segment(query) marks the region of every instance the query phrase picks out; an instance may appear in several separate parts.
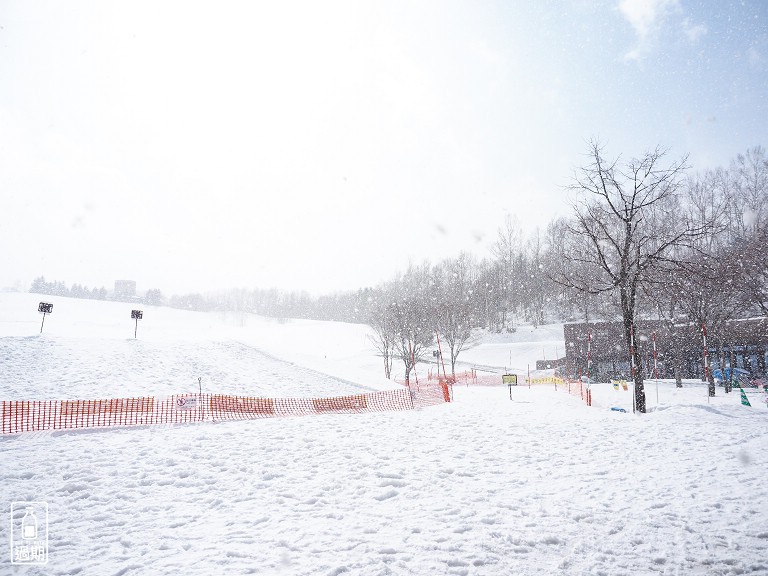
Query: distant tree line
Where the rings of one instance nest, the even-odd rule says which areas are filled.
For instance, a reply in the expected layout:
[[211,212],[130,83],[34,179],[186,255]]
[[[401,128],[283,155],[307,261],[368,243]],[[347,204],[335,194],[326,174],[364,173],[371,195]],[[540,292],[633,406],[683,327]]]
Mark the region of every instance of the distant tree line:
[[[35,293],[76,298],[100,300],[115,300],[119,301],[122,299],[109,292],[104,286],[90,289],[86,286],[77,283],[68,288],[64,281],[46,281],[45,277],[41,276],[33,280],[30,289],[30,293]],[[143,303],[151,305],[163,305],[166,303],[161,291],[157,289],[147,290],[144,297],[132,297],[130,301],[136,303]]]
[[46,281],[45,277],[41,276],[33,280],[30,289],[30,293],[35,293],[69,297],[99,300],[106,300],[108,295],[107,289],[103,287],[90,289],[79,284],[75,284],[69,289],[63,281]]

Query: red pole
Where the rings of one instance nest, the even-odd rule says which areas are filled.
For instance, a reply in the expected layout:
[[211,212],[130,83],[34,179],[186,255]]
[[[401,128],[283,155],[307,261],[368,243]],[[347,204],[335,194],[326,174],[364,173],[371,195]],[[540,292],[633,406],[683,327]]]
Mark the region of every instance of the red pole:
[[704,354],[703,359],[704,357],[704,369],[705,379],[708,383],[708,376],[709,378],[708,369],[708,351],[706,339],[707,335],[706,334],[706,328],[704,323],[702,323],[703,342],[704,350],[703,349]]
[[654,366],[654,378],[656,383],[657,406],[659,403],[658,381],[657,358],[656,334],[655,330],[652,335],[653,339]]
[[587,405],[591,406],[590,392],[591,372],[591,330],[588,333],[588,343],[587,366],[587,386],[586,397]]
[[[440,341],[439,334],[436,330],[437,343],[440,356],[440,360],[442,364],[444,377],[444,386],[448,386],[449,384],[446,373],[444,361],[442,353]],[[452,397],[453,390],[452,388],[453,384],[454,383],[450,382],[450,387],[451,385],[449,399]],[[438,367],[438,382],[439,380],[439,365]]]

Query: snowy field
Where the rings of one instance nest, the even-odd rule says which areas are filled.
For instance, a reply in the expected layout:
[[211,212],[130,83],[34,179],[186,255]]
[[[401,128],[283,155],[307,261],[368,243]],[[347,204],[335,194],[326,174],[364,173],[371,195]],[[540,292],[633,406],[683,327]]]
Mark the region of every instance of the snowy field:
[[[0,399],[41,399],[104,398],[197,392],[201,380],[203,392],[255,396],[335,396],[391,388],[396,385],[382,377],[383,369],[368,366],[374,358],[366,326],[293,320],[278,321],[241,313],[194,313],[167,308],[53,297],[36,294],[0,294],[0,357],[4,362],[0,377]],[[41,335],[42,315],[37,312],[38,301],[54,302],[53,314],[46,316]],[[145,312],[134,339],[135,321],[131,319],[131,310],[137,306]]]
[[[11,501],[46,501],[49,509],[49,563],[45,566],[11,566],[9,547],[0,548],[0,574],[59,575],[231,574],[340,575],[529,575],[552,574],[657,575],[768,574],[768,410],[764,404],[742,407],[736,393],[708,399],[703,387],[660,384],[658,406],[653,382],[647,385],[650,412],[643,416],[609,410],[631,400],[630,393],[595,384],[593,407],[549,385],[513,388],[511,401],[507,387],[454,387],[455,402],[421,411],[343,415],[0,436],[0,542],[9,542]],[[42,297],[26,294],[0,294],[0,398],[100,397],[193,391],[202,376],[204,391],[280,395],[330,395],[389,387],[363,326],[306,321],[272,321],[245,315],[203,314],[147,307],[135,341],[129,305]],[[524,365],[542,341],[558,342],[556,327],[523,341],[479,341],[466,357],[488,365],[505,366],[511,351],[513,365]],[[39,335],[38,300],[54,301],[54,312]]]
[[565,354],[563,324],[536,326],[518,326],[513,334],[483,334],[480,340],[471,340],[459,357],[457,371],[475,367],[479,369],[486,368],[501,372],[509,371],[521,375],[526,375],[529,368],[534,373],[537,360],[553,360]]

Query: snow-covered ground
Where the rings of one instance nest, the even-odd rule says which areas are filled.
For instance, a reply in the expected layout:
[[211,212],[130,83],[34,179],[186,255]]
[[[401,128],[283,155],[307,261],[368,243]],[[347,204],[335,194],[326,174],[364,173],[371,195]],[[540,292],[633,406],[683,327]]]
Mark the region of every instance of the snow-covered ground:
[[[49,563],[40,567],[10,566],[10,548],[0,549],[0,574],[109,575],[182,574],[390,575],[607,574],[768,574],[768,411],[765,404],[741,407],[736,394],[708,399],[702,387],[661,385],[657,407],[654,383],[647,384],[650,412],[642,416],[609,410],[629,399],[631,393],[595,384],[595,407],[549,385],[509,388],[455,386],[455,402],[419,411],[310,417],[0,436],[0,531],[0,542],[9,542],[11,501],[46,501],[49,509]],[[129,305],[48,298],[56,304],[40,336],[36,294],[0,294],[0,398],[122,396],[124,391],[182,392],[196,387],[198,375],[211,392],[317,396],[389,386],[361,326],[303,321],[276,322],[245,315],[203,314],[147,307],[135,341]],[[492,365],[504,365],[511,343],[528,350],[557,338],[554,328],[551,335],[526,342],[480,342],[473,349]],[[529,362],[512,348],[512,365]]]
[[[200,377],[204,392],[256,396],[335,396],[392,388],[397,385],[385,379],[368,337],[370,330],[363,325],[295,320],[275,320],[242,313],[196,313],[161,307],[138,306],[144,313],[137,329],[130,312],[137,305],[46,296],[35,294],[0,293],[0,357],[4,360],[0,377],[0,399],[41,399],[104,398],[198,392]],[[39,300],[54,303],[53,313],[46,316],[44,324],[37,310]]]
[[514,333],[494,334],[482,334],[478,339],[470,341],[464,351],[460,354],[457,369],[475,367],[479,369],[484,367],[494,371],[508,371],[522,375],[527,374],[528,368],[534,373],[537,360],[552,360],[565,355],[563,324],[536,326],[518,326]]

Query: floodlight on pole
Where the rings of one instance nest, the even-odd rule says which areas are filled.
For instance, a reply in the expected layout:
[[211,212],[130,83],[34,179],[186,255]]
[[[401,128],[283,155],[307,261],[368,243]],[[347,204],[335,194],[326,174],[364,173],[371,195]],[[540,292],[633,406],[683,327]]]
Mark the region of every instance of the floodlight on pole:
[[137,338],[137,332],[138,320],[142,319],[143,317],[143,311],[139,310],[132,310],[131,314],[131,318],[136,320],[135,321],[135,332],[134,337]]
[[40,302],[38,307],[38,311],[43,314],[43,318],[40,331],[42,334],[45,318],[46,315],[52,313],[53,305],[52,303]]

